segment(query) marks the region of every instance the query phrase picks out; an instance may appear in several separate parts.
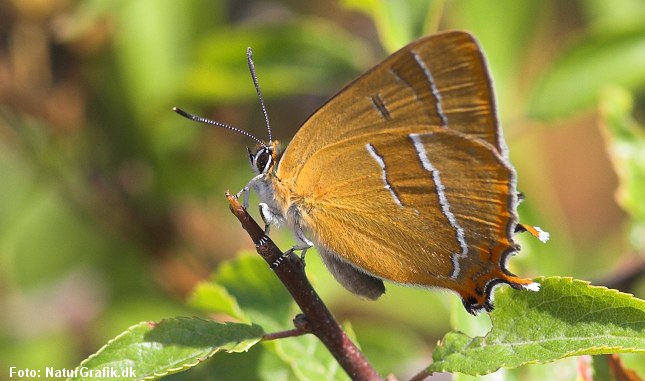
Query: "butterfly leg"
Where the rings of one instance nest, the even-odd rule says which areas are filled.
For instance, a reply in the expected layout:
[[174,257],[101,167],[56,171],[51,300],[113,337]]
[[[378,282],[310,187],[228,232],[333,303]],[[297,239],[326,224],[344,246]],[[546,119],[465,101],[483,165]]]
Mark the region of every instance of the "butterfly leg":
[[306,251],[314,245],[305,235],[303,230],[297,227],[295,230],[296,245],[291,249],[292,251],[299,250],[301,251],[300,257],[304,265],[305,260]]
[[291,248],[285,252],[275,261],[269,266],[274,269],[280,265],[280,263],[290,255],[296,251],[301,251],[300,258],[304,267],[305,263],[305,257],[307,250],[313,246],[313,244],[310,240],[305,237],[304,233],[301,229],[297,229],[295,232],[296,245]]
[[302,251],[300,256],[303,266],[305,265],[305,256],[304,256],[309,247],[302,247],[294,246],[285,252],[275,261],[270,265],[270,268],[273,269],[277,268],[286,258],[297,250],[301,250]]
[[262,219],[265,224],[265,235],[268,235],[270,230],[270,225],[274,225],[278,226],[285,221],[283,217],[278,210],[270,206],[266,203],[261,202],[259,205],[259,212]]
[[243,208],[247,210],[249,203],[249,191],[250,189],[248,184],[243,188],[236,194],[236,197],[239,201],[240,197],[243,197]]
[[[265,224],[264,233],[265,237],[268,237],[270,230],[270,225],[278,225],[284,220],[282,216],[279,211],[274,208],[270,207],[267,203],[259,203],[259,213],[262,219]],[[287,258],[290,254],[294,252],[294,247],[285,252],[275,261],[270,265],[270,268],[273,269],[277,268],[283,260]]]
[[249,203],[250,188],[258,181],[264,176],[260,174],[254,177],[236,194],[236,198],[239,199],[241,198],[239,197],[243,197],[243,205],[244,209],[248,209]]

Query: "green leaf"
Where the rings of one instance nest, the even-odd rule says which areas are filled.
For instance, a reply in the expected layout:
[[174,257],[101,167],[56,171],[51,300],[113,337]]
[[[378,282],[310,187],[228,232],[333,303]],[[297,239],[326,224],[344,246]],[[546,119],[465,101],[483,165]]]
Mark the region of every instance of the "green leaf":
[[643,87],[645,82],[645,30],[642,25],[637,29],[625,31],[597,33],[586,37],[565,51],[542,76],[530,97],[527,110],[528,114],[536,118],[547,120],[564,117],[595,105],[601,90],[607,85],[620,85],[632,90]]
[[195,289],[187,302],[191,306],[211,312],[218,313],[222,313],[241,321],[245,323],[251,323],[250,319],[241,309],[238,304],[236,299],[222,286],[218,284],[210,282],[201,282]]
[[[280,365],[283,370],[288,369],[295,379],[304,381],[311,380],[331,380],[342,381],[349,380],[349,377],[329,351],[318,338],[312,335],[306,335],[286,340],[277,340],[265,343],[265,347],[272,351],[276,357],[274,365],[276,371]],[[352,341],[356,342],[351,325],[348,323],[343,325],[343,328]]]
[[284,372],[286,369],[296,380],[336,380],[340,381],[349,380],[348,376],[322,343],[318,338],[312,335],[304,335],[296,338],[292,338],[285,340],[277,340],[265,343],[265,347],[274,353],[279,360],[272,365],[275,370]]
[[101,349],[80,364],[78,376],[68,380],[93,380],[90,371],[99,372],[105,369],[115,371],[121,380],[156,379],[168,374],[176,373],[192,367],[220,351],[231,353],[247,351],[261,339],[263,332],[259,326],[233,323],[222,324],[197,318],[173,318],[156,323],[150,322],[142,322],[131,327],[126,331],[110,341]]
[[616,195],[619,203],[638,223],[645,224],[645,204],[641,198],[645,193],[645,127],[638,124],[631,115],[633,107],[633,99],[627,91],[619,88],[610,88],[602,93],[600,106],[603,129],[608,151],[615,170],[619,178],[619,187]]
[[433,362],[428,369],[434,372],[457,372],[473,375],[487,374],[501,368],[511,368],[530,363],[544,363],[571,356],[629,352],[645,352],[645,302],[630,295],[602,287],[592,286],[586,282],[567,278],[552,277],[539,279],[541,292],[517,292],[507,287],[496,292],[496,309],[490,313],[493,328],[485,337],[470,337],[460,332],[449,332],[433,353]]
[[291,319],[297,314],[292,298],[265,261],[256,254],[246,254],[222,263],[211,279],[213,283],[225,288],[227,293],[233,297],[245,315],[255,323],[260,325],[267,331],[272,331],[292,328]]
[[[264,260],[256,254],[244,254],[221,264],[213,276],[211,282],[200,285],[191,298],[191,304],[213,311],[234,314],[239,314],[262,326],[267,332],[292,328],[292,320],[298,312],[297,308],[291,297]],[[331,379],[344,381],[347,377],[344,371],[318,338],[312,335],[305,335],[284,340],[273,340],[262,344],[267,350],[261,366],[261,374],[272,376],[268,379],[281,379],[288,375],[296,380]]]
[[[201,284],[191,298],[191,305],[212,311],[232,314],[241,314],[257,324],[261,324],[266,332],[293,328],[292,320],[299,311],[288,293],[264,260],[256,254],[246,254],[222,263],[214,274],[210,283]],[[265,351],[258,371],[269,379],[315,380],[320,379],[347,380],[347,376],[344,371],[318,338],[312,335],[305,335],[282,340],[274,340],[262,343]]]

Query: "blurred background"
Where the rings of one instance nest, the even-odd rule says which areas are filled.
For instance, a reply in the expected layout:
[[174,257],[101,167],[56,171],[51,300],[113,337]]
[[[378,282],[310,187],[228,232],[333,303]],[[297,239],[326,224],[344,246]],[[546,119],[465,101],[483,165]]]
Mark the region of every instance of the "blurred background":
[[[229,124],[266,139],[266,128],[246,64],[246,47],[251,46],[275,138],[287,143],[307,116],[345,84],[404,44],[437,30],[464,29],[476,34],[489,60],[505,134],[526,200],[519,207],[523,222],[543,227],[552,234],[546,246],[520,236],[523,251],[511,260],[512,271],[523,276],[573,276],[645,297],[644,255],[645,135],[645,4],[639,0],[532,1],[528,0],[339,0],[335,1],[171,0],[5,0],[0,3],[0,327],[0,380],[8,368],[72,368],[110,339],[139,321],[206,314],[184,302],[197,283],[207,279],[220,263],[254,247],[228,208],[224,191],[237,192],[252,176],[244,147],[255,144],[242,135],[189,122],[171,111],[172,105]],[[383,374],[411,375],[428,363],[435,343],[462,314],[459,299],[450,294],[388,285],[388,293],[378,302],[362,301],[338,287],[313,253],[307,260],[309,275],[335,315],[351,323],[367,354]],[[293,244],[290,232],[277,230],[273,237],[284,250]],[[191,371],[172,377],[189,380]],[[575,359],[569,373],[575,378]],[[469,320],[486,321],[485,315]]]

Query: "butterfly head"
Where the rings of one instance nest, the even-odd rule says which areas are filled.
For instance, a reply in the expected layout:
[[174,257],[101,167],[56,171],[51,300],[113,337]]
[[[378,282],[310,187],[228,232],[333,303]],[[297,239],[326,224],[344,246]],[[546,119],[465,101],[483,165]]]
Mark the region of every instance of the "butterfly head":
[[259,144],[254,151],[247,147],[247,150],[249,157],[250,164],[253,170],[257,175],[270,173],[278,160],[279,151],[278,144],[275,140],[269,145]]

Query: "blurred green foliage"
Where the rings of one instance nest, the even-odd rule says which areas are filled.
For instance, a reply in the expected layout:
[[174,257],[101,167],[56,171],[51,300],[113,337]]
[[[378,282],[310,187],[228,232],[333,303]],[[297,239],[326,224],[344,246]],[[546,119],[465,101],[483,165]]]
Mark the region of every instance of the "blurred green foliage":
[[[519,207],[523,221],[549,229],[552,239],[546,246],[522,240],[522,253],[510,263],[522,275],[563,275],[587,279],[644,297],[643,160],[642,156],[645,95],[645,4],[639,0],[580,0],[572,2],[516,0],[346,0],[338,2],[252,1],[93,0],[44,2],[27,0],[0,3],[0,200],[0,368],[71,368],[137,322],[192,315],[220,318],[193,297],[188,305],[185,301],[199,283],[209,278],[219,263],[252,245],[228,210],[224,190],[238,191],[250,177],[244,146],[253,143],[241,136],[188,123],[170,111],[174,104],[265,137],[265,127],[246,65],[245,47],[253,47],[260,84],[267,102],[275,137],[287,143],[302,121],[344,84],[403,44],[439,29],[464,29],[475,33],[488,57],[498,97],[498,109],[526,201]],[[451,295],[388,285],[388,293],[378,302],[359,301],[336,285],[314,254],[308,256],[308,271],[319,292],[340,319],[350,321],[360,344],[382,374],[393,372],[403,379],[429,363],[432,349],[452,323],[472,335],[489,325],[488,316],[462,317],[458,299]],[[312,338],[287,340],[255,346],[249,353],[218,356],[189,371],[173,375],[168,379],[290,379],[318,373],[312,369],[283,368],[284,362],[303,353],[324,352]],[[580,362],[559,361],[549,365],[528,366],[494,375],[511,379],[547,379],[580,366]],[[244,283],[226,276],[227,263],[212,276],[243,294]],[[276,240],[285,248],[293,241],[287,232],[276,231]],[[642,357],[623,359],[644,374]],[[284,328],[295,311],[286,309],[279,320]],[[253,276],[270,282],[270,272]]]

